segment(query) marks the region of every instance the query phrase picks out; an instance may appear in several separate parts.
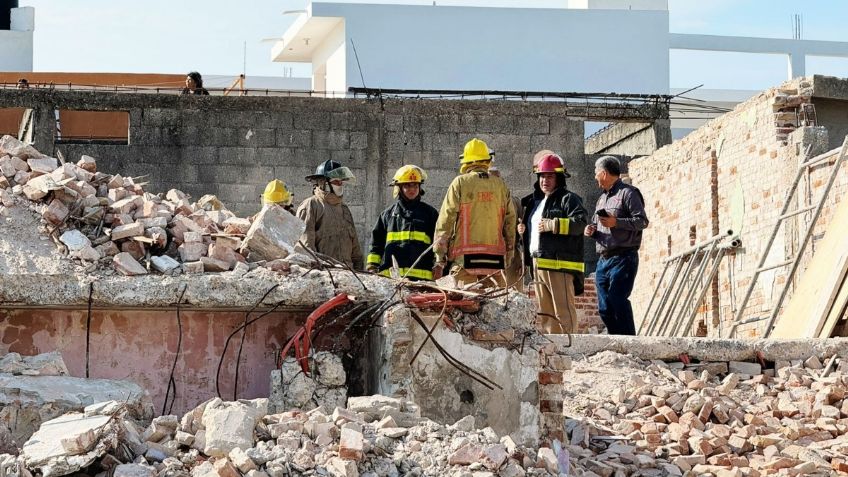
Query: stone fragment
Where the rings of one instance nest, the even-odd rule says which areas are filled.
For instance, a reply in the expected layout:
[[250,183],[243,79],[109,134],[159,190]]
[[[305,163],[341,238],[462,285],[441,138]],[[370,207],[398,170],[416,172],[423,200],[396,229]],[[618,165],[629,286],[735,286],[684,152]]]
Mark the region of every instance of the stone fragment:
[[204,268],[203,263],[199,261],[191,262],[183,263],[182,266],[183,272],[187,274],[195,274],[204,273]]
[[109,256],[113,256],[121,252],[120,251],[115,243],[111,241],[107,242],[94,248],[100,253],[100,255],[104,257]]
[[69,211],[65,205],[58,199],[54,199],[42,213],[42,217],[48,222],[53,225],[59,225],[63,223],[69,214]]
[[183,262],[195,262],[200,260],[207,252],[207,246],[201,242],[184,242],[183,244],[179,245],[178,250],[180,257]]
[[364,459],[364,438],[362,433],[349,428],[344,428],[341,432],[339,448],[339,457],[349,460],[360,461]]
[[284,258],[294,251],[294,246],[298,241],[305,230],[305,223],[281,207],[264,207],[256,217],[247,233],[243,243],[243,250],[248,250],[252,261]]
[[246,234],[250,228],[251,223],[248,219],[242,218],[233,217],[223,220],[223,226],[225,227],[224,232],[230,234]]
[[138,222],[133,222],[133,223],[118,226],[112,229],[110,238],[114,241],[144,235],[144,226]]
[[327,462],[326,469],[330,476],[335,477],[358,477],[359,475],[356,463],[339,457],[333,457]]
[[60,241],[67,246],[70,253],[76,252],[86,247],[91,247],[91,242],[87,237],[78,230],[74,229],[75,230],[69,230],[63,233],[59,238]]
[[241,477],[241,475],[237,469],[229,459],[225,458],[217,459],[213,464],[213,468],[218,477]]
[[482,449],[480,460],[485,467],[492,471],[496,471],[507,461],[508,457],[505,446],[499,444],[488,446]]
[[92,156],[82,155],[80,160],[75,164],[79,167],[86,171],[93,173],[97,172],[96,161]]
[[751,376],[755,376],[761,374],[762,370],[760,364],[756,363],[733,361],[728,362],[729,372],[744,375]]
[[558,464],[556,456],[553,450],[547,447],[543,447],[539,449],[537,456],[537,466],[545,469],[549,472],[555,475],[559,475]]
[[151,257],[151,263],[152,267],[161,273],[169,273],[180,268],[180,263],[169,256],[165,255],[160,256],[155,256]]
[[31,171],[38,173],[44,174],[48,174],[54,171],[59,167],[57,159],[48,157],[42,157],[38,158],[31,158],[26,161]]
[[147,465],[132,463],[128,464],[121,464],[115,467],[113,477],[156,477],[157,473],[155,468]]
[[256,464],[242,449],[238,448],[233,448],[229,454],[229,458],[232,462],[242,473],[246,473],[252,470],[258,470]]
[[451,465],[469,465],[478,462],[482,454],[482,447],[474,444],[467,444],[454,451],[448,458],[448,463]]
[[129,276],[144,275],[148,273],[146,269],[140,264],[127,252],[121,252],[113,257],[113,264],[116,270],[117,270],[124,275]]
[[202,420],[205,430],[205,446],[203,452],[207,455],[214,457],[224,457],[235,448],[245,450],[253,447],[253,431],[256,424],[261,417],[259,410],[242,402],[213,402],[205,408]]
[[224,261],[209,257],[204,256],[200,258],[201,264],[202,262],[204,268],[204,272],[223,272],[228,271],[230,267],[228,263]]

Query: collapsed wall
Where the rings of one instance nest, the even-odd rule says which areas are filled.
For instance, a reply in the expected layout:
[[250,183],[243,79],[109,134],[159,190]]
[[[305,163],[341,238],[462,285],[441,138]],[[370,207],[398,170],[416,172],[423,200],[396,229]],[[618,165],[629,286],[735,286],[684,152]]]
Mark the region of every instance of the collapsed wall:
[[[839,95],[847,81],[817,76],[794,80],[759,94],[686,136],[648,156],[632,161],[629,166],[632,183],[642,190],[651,224],[644,232],[640,267],[632,297],[638,328],[658,287],[664,289],[659,283],[667,260],[706,240],[730,230],[742,242],[740,247],[728,250],[697,314],[693,335],[727,336],[746,290],[801,162],[832,149],[843,140],[848,119],[834,112],[848,108],[848,95]],[[767,323],[763,318],[775,303],[787,278],[787,267],[765,271],[759,279],[741,321],[752,320],[736,329],[739,337],[761,335]],[[812,211],[790,219],[777,236],[767,264],[776,263],[797,253]],[[835,151],[831,158],[811,168],[801,183],[792,210],[813,205],[824,187],[836,156]],[[848,186],[848,174],[843,170],[838,175],[813,233],[812,246],[806,248],[799,271],[803,271],[817,242],[823,235],[836,203],[843,197]],[[825,115],[815,116],[821,100]],[[656,311],[658,298],[652,305]]]

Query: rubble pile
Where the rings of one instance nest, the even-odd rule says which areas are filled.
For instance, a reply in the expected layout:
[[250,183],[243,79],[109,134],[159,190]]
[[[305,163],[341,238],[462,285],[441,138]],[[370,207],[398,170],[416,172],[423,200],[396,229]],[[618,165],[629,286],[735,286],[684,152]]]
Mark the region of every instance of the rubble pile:
[[[643,469],[640,475],[692,475],[737,476],[784,475],[842,475],[848,472],[848,406],[846,367],[834,357],[825,364],[815,356],[803,361],[777,361],[772,369],[764,369],[761,364],[748,362],[684,363],[644,362],[611,352],[605,352],[573,363],[573,368],[563,375],[563,406],[571,442],[571,458],[600,476],[629,475],[636,469]],[[663,473],[648,473],[644,469],[661,469]]]
[[269,406],[271,412],[281,412],[285,410],[296,408],[301,409],[312,409],[319,406],[331,409],[344,406],[347,399],[346,374],[341,359],[332,352],[316,352],[310,360],[312,364],[312,376],[306,376],[297,360],[293,358],[286,359],[280,369],[276,369],[271,372],[271,390]]
[[183,192],[173,189],[164,194],[152,194],[143,190],[144,183],[135,178],[98,172],[95,159],[85,155],[75,164],[46,156],[9,135],[0,138],[0,204],[10,208],[20,203],[30,206],[42,216],[47,232],[68,255],[91,270],[101,263],[110,263],[117,272],[129,276],[145,275],[153,271],[165,274],[235,271],[242,274],[263,264],[278,272],[288,272],[291,260],[310,264],[311,258],[294,252],[294,247],[305,227],[302,221],[277,206],[265,208],[252,220],[235,216],[214,195],[207,195],[194,202]]
[[364,476],[443,475],[494,476],[557,475],[557,458],[551,448],[532,449],[516,445],[509,437],[500,437],[490,428],[476,429],[474,417],[469,416],[452,425],[445,426],[420,417],[419,409],[412,403],[384,396],[350,397],[347,408],[337,407],[331,412],[321,406],[307,412],[295,410],[269,414],[267,398],[226,402],[216,398],[204,403],[182,416],[169,415],[157,417],[145,428],[127,417],[123,405],[114,401],[87,407],[83,413],[70,413],[48,422],[24,444],[19,456],[0,455],[0,465],[17,466],[19,472],[38,472],[44,477],[56,477],[67,474],[124,477],[182,476],[203,477],[280,477],[294,475]]

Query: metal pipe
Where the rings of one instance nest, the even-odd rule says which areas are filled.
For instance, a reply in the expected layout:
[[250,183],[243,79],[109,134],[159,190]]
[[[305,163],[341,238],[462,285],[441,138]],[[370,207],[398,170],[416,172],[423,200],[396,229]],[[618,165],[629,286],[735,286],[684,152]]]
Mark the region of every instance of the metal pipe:
[[723,233],[716,235],[689,248],[673,256],[666,259],[667,262],[693,253],[698,250],[702,249],[702,248],[711,244],[716,241],[719,241],[733,235],[733,229],[729,229]]
[[697,286],[700,282],[717,246],[718,241],[716,241],[711,244],[709,251],[706,251],[702,258],[701,262],[690,287],[683,301],[678,314],[674,315],[673,327],[669,336],[676,336],[682,322],[682,318],[695,295]]
[[680,286],[676,287],[669,309],[665,313],[659,330],[657,336],[663,336],[667,329],[668,323],[676,308],[683,290],[683,288],[688,279],[694,264],[694,255],[693,253],[688,261],[686,269],[680,281]]
[[698,309],[700,305],[703,301],[709,288],[709,284],[713,281],[718,271],[722,259],[728,248],[724,247],[720,247],[717,252],[717,255],[715,261],[705,285],[702,289],[695,303],[686,326],[682,331],[681,336],[685,337],[690,333],[692,326],[697,315]]
[[671,262],[665,262],[665,264],[662,273],[652,294],[652,296],[648,306],[644,314],[638,330],[637,331],[637,335],[640,335],[642,330],[650,315],[650,311],[656,298],[662,284],[664,278],[667,272]]
[[646,333],[647,336],[652,336],[658,325],[660,316],[667,303],[683,265],[683,260],[679,259],[676,266],[668,286],[664,291],[659,303],[658,307]]

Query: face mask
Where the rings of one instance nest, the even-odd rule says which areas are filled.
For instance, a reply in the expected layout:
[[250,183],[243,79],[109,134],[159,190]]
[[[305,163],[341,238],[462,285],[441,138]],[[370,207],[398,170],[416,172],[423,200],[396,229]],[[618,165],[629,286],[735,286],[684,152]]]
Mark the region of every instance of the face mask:
[[331,183],[331,191],[336,195],[340,197],[342,197],[344,192],[344,184],[340,185],[332,185]]

